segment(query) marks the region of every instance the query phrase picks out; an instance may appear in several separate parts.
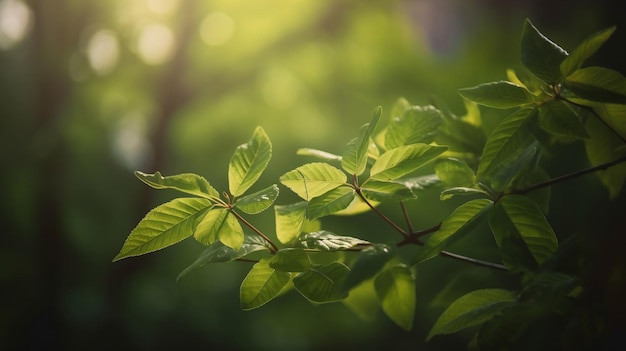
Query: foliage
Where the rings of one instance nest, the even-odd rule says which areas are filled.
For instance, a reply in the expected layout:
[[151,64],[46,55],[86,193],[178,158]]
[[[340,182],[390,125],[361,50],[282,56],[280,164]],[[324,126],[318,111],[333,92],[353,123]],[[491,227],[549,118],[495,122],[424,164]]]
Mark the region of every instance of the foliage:
[[[205,179],[192,173],[169,176],[136,172],[137,177],[152,188],[177,190],[192,196],[175,199],[150,211],[130,234],[114,261],[159,250],[191,236],[207,247],[197,260],[181,273],[179,278],[206,264],[239,260],[254,263],[240,287],[241,309],[255,309],[293,289],[314,304],[342,301],[355,289],[367,289],[376,296],[383,312],[402,329],[411,330],[415,318],[417,269],[427,260],[441,255],[484,267],[506,271],[517,280],[517,289],[485,288],[469,292],[449,305],[432,328],[426,339],[480,325],[470,346],[480,349],[523,348],[533,325],[554,318],[576,317],[553,332],[557,345],[574,336],[582,341],[579,347],[590,346],[605,333],[582,311],[587,292],[580,270],[561,270],[560,260],[569,259],[560,252],[558,236],[547,217],[551,185],[590,173],[596,173],[613,198],[621,192],[626,174],[626,81],[620,73],[603,67],[584,67],[584,62],[608,40],[615,26],[588,37],[570,54],[542,34],[527,20],[524,24],[521,42],[521,66],[508,72],[509,81],[492,82],[458,90],[468,105],[468,115],[456,116],[441,106],[414,106],[401,97],[392,109],[389,122],[381,127],[382,108],[376,108],[370,121],[359,128],[341,155],[313,149],[300,149],[299,154],[317,157],[320,161],[307,163],[283,174],[278,181],[301,199],[295,203],[274,205],[280,190],[276,184],[251,193],[272,158],[272,143],[263,129],[257,126],[250,140],[237,148],[228,165],[228,192],[219,192]],[[353,214],[367,212],[380,217],[399,238],[392,243],[386,236],[375,242],[322,229],[321,218],[338,214]],[[461,204],[432,228],[414,229],[405,203],[414,199],[429,186],[441,189],[441,200],[460,199]],[[591,167],[565,174],[549,175],[541,162],[556,143],[583,144]],[[446,251],[452,242],[475,233],[477,228],[490,228],[504,264],[490,262]],[[263,233],[245,218],[273,207],[276,223],[274,236]],[[506,110],[509,116],[498,122],[488,135],[477,106]],[[382,212],[382,204],[394,204],[404,213],[405,223],[396,223]],[[397,247],[415,247],[409,259],[399,254]]]

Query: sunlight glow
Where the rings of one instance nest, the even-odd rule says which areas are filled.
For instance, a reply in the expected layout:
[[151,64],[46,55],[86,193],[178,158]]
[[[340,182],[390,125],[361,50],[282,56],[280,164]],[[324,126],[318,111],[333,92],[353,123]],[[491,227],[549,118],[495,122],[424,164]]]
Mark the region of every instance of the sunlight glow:
[[89,40],[86,50],[87,58],[91,67],[97,74],[102,75],[109,73],[115,68],[119,60],[120,54],[120,46],[117,37],[113,31],[105,29],[103,29],[94,33]]
[[205,43],[211,46],[218,46],[226,43],[232,38],[235,28],[235,24],[232,18],[226,14],[221,12],[213,12],[206,16],[206,17],[202,22],[200,28],[200,33],[201,37]]
[[5,50],[9,49],[21,41],[28,33],[32,25],[32,14],[28,6],[24,2],[16,0],[2,0],[0,3],[0,48]]
[[178,8],[179,4],[179,0],[147,0],[147,8],[151,11],[157,14],[170,14],[174,12]]
[[169,27],[161,24],[150,24],[143,27],[140,31],[137,46],[137,51],[141,59],[146,63],[152,65],[157,65],[166,62],[171,56],[174,50],[175,42],[174,35]]

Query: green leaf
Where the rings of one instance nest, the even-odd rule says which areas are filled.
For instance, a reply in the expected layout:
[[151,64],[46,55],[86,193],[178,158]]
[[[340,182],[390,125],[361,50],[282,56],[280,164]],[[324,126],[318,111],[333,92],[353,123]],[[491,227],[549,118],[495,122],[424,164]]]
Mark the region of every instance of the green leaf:
[[347,177],[345,173],[338,169],[326,163],[308,163],[284,174],[279,178],[280,182],[305,200],[309,200],[321,195],[342,185],[347,183]]
[[351,270],[343,282],[342,288],[347,292],[364,281],[375,276],[394,255],[392,248],[384,244],[376,244],[361,251],[351,266]]
[[[624,156],[624,150],[620,148],[624,143],[612,133],[607,130],[606,126],[601,123],[595,118],[587,120],[586,126],[591,138],[585,140],[585,147],[588,158],[592,166],[597,166],[617,159]],[[626,163],[622,163],[601,171],[595,172],[608,191],[611,198],[616,198],[622,190],[626,176]]]
[[268,265],[272,258],[266,257],[255,264],[244,279],[240,289],[240,302],[242,310],[249,310],[257,308],[274,299],[281,291],[290,280],[290,273],[276,270]]
[[524,25],[521,42],[521,63],[531,71],[535,75],[542,80],[548,83],[557,83],[562,77],[560,66],[563,61],[567,56],[567,52],[539,32],[535,26],[527,19]]
[[158,171],[153,174],[148,174],[138,171],[134,172],[136,177],[146,184],[156,189],[172,189],[193,195],[211,199],[218,199],[220,196],[218,192],[212,187],[206,179],[198,175],[190,173],[181,174],[163,177]]
[[131,232],[125,241],[119,253],[113,258],[113,262],[129,257],[141,255],[159,250],[177,243],[192,235],[197,225],[197,220],[200,215],[201,217],[212,204],[208,199],[198,198],[178,198],[152,209]]
[[535,97],[525,87],[506,81],[498,81],[500,82],[485,83],[474,87],[459,89],[458,93],[467,99],[475,102],[478,104],[496,108],[505,109],[524,106],[535,102]]
[[617,27],[613,26],[611,27],[600,31],[590,36],[586,39],[567,57],[563,61],[560,66],[561,74],[566,77],[581,67],[585,60],[592,56],[609,38],[613,33]]
[[206,214],[199,223],[194,233],[195,239],[201,243],[208,245],[212,244],[217,240],[234,249],[239,250],[243,244],[244,238],[244,232],[236,217],[231,213],[229,209],[223,208],[211,208]]
[[350,174],[359,175],[364,172],[367,162],[367,158],[370,141],[373,135],[374,131],[382,113],[382,109],[379,105],[374,111],[372,119],[370,123],[367,123],[360,128],[359,136],[349,142],[347,148],[342,157],[341,163],[344,170]]
[[402,117],[394,117],[391,121],[385,133],[385,137],[384,141],[386,149],[392,149],[400,146],[418,143],[431,143],[437,134],[438,128],[443,121],[441,116],[441,112],[432,106],[418,107],[420,106],[412,106],[404,110]]
[[350,271],[347,266],[340,262],[335,261],[325,265],[317,265],[312,267],[308,271],[298,274],[293,280],[294,288],[311,302],[318,303],[326,303],[339,301],[346,297],[348,294],[340,289],[341,283]]
[[577,97],[592,101],[609,103],[626,104],[626,78],[619,72],[603,67],[588,67],[579,69],[568,76],[562,84],[562,89],[567,90],[562,94],[566,95],[566,91],[572,91]]
[[536,109],[522,109],[509,116],[496,127],[489,137],[484,148],[478,168],[477,177],[481,179],[496,171],[507,158],[516,157],[518,152],[525,149],[529,145],[535,141],[532,137],[528,128],[528,123],[536,112]]
[[582,123],[580,115],[583,113],[580,108],[561,100],[555,100],[544,104],[539,107],[539,120],[541,128],[555,135],[571,138],[578,138],[582,139],[590,137],[589,136]]
[[447,150],[447,147],[441,146],[434,146],[423,144],[413,144],[396,148],[388,151],[381,155],[372,166],[370,173],[370,179],[375,180],[386,181],[395,180],[412,172],[423,166],[433,160],[442,153]]
[[346,186],[341,186],[311,200],[308,205],[307,214],[307,218],[311,220],[329,215],[347,208],[356,196],[353,188]]
[[399,182],[368,181],[361,186],[361,191],[367,199],[380,202],[397,202],[409,200],[417,198],[417,197],[406,184]]
[[347,236],[342,236],[323,230],[320,231],[308,233],[304,235],[296,242],[296,246],[302,247],[308,249],[316,249],[322,251],[336,251],[347,250],[358,246],[371,245],[370,242],[356,238]]
[[533,142],[501,161],[499,165],[491,171],[489,175],[482,180],[490,185],[490,193],[493,194],[517,188],[514,185],[520,180],[526,179],[528,174],[536,165],[540,156],[538,142],[533,140]]
[[309,148],[299,148],[296,153],[297,155],[306,156],[310,156],[315,157],[324,161],[341,161],[342,157],[341,156],[330,153],[320,150]]
[[454,187],[469,187],[473,185],[475,181],[474,171],[467,165],[467,163],[461,160],[453,158],[445,158],[443,159],[438,159],[435,164],[435,171],[438,177],[449,186]]
[[274,184],[269,187],[262,190],[249,195],[247,195],[237,199],[234,205],[236,208],[240,209],[244,212],[250,214],[256,214],[261,212],[265,210],[271,206],[274,202],[278,196],[279,192],[279,188]]
[[439,229],[429,237],[425,244],[413,259],[413,264],[417,264],[436,256],[442,251],[457,237],[471,231],[480,218],[490,210],[493,204],[492,200],[484,199],[476,199],[467,202],[458,207],[449,217],[443,220]]
[[375,288],[385,314],[399,326],[408,331],[412,330],[414,317],[416,301],[416,294],[415,279],[410,269],[406,266],[401,264],[392,266],[382,271],[375,279]]
[[601,104],[597,103],[593,105],[593,109],[606,123],[609,126],[620,135],[624,138],[626,138],[626,118],[623,117],[626,116],[626,105],[618,104]]
[[449,188],[442,191],[440,195],[440,200],[446,200],[450,199],[455,196],[474,196],[474,195],[491,197],[487,191],[481,189],[466,187],[452,187],[454,188]]
[[515,69],[507,69],[507,78],[512,82],[516,84],[524,86],[529,92],[535,96],[540,96],[545,95],[544,90],[549,89],[545,82],[541,80],[534,75],[525,67],[521,65],[516,65]]
[[514,268],[520,265],[526,268],[533,268],[536,264],[528,262],[525,247],[537,264],[543,264],[556,250],[558,245],[556,236],[537,204],[523,195],[506,195],[494,207],[488,220],[496,241],[504,256],[506,265]]
[[375,320],[380,306],[379,300],[375,290],[373,279],[369,279],[352,289],[347,297],[341,301],[342,303],[352,310],[358,317],[365,321],[371,322]]
[[230,262],[236,260],[249,254],[258,251],[267,250],[266,244],[263,239],[255,235],[256,236],[245,236],[244,243],[239,250],[235,250],[232,248],[225,245],[219,241],[216,241],[205,249],[197,259],[193,263],[180,273],[176,280],[178,280],[182,278],[192,271],[201,267],[208,263],[213,263]]
[[454,333],[465,328],[483,323],[489,320],[502,309],[515,303],[516,297],[514,293],[510,291],[499,289],[481,289],[469,293],[456,300],[443,312],[429,333],[426,340],[430,340],[434,335],[449,334]]
[[397,182],[400,182],[412,190],[413,193],[421,191],[440,185],[441,181],[439,177],[435,174],[426,175],[422,176],[398,179]]
[[303,272],[309,270],[311,267],[311,263],[310,259],[308,255],[304,249],[292,248],[280,249],[275,255],[274,255],[269,264],[273,268],[281,271],[290,272]]
[[254,132],[251,139],[246,143],[238,146],[230,160],[228,172],[229,188],[231,194],[235,196],[239,196],[246,192],[259,178],[265,169],[271,158],[272,152],[272,146],[269,138],[261,127],[257,127]]
[[276,234],[279,241],[283,244],[288,244],[295,240],[301,233],[306,218],[307,204],[306,200],[298,203],[283,205],[278,205],[274,206],[276,226]]

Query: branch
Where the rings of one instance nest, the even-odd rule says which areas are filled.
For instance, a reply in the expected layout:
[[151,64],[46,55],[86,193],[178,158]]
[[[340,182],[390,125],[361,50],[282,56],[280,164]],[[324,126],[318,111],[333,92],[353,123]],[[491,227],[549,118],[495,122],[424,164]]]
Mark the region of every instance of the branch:
[[387,223],[403,236],[405,237],[405,239],[409,237],[405,230],[400,227],[387,217],[375,207],[366,199],[362,193],[355,176],[353,174],[354,182],[354,187],[357,194],[368,206],[373,211]]
[[261,237],[271,246],[270,251],[273,255],[274,254],[279,250],[277,246],[265,235],[259,230],[255,227],[239,214],[235,211],[231,209],[231,213],[236,216],[238,220],[239,220],[251,229],[258,235]]
[[440,254],[441,256],[448,257],[467,262],[477,265],[496,269],[508,271],[507,267],[503,265],[491,262],[485,261],[480,260],[465,256],[457,254],[447,251],[442,251]]

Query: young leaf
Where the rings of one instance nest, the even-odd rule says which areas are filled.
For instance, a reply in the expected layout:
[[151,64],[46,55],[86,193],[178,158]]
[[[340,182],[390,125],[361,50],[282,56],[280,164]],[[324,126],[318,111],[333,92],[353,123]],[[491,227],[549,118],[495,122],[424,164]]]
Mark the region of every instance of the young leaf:
[[[612,133],[607,131],[606,127],[595,118],[587,120],[586,126],[591,138],[585,140],[585,148],[589,162],[594,166],[609,162],[624,156],[624,150],[620,151],[620,147],[624,143]],[[611,198],[617,197],[620,193],[623,187],[624,182],[626,179],[626,163],[622,163],[617,165],[596,173],[599,178],[608,191]]]
[[340,262],[335,261],[325,265],[319,265],[311,267],[308,271],[298,274],[293,280],[294,288],[311,302],[318,303],[327,303],[341,300],[347,296],[348,294],[340,289],[341,283],[350,270],[347,266]]
[[531,71],[535,75],[542,80],[548,83],[557,83],[562,77],[560,66],[563,61],[567,56],[567,52],[539,32],[535,26],[527,19],[524,25],[521,42],[521,63]]
[[609,103],[626,104],[626,78],[619,72],[603,67],[585,67],[577,70],[568,76],[561,86],[581,98],[592,101]]
[[443,312],[429,333],[426,340],[430,340],[433,336],[443,334],[450,334],[471,326],[477,325],[489,320],[504,307],[510,306],[515,303],[516,296],[513,292],[500,289],[481,289],[469,293],[456,300]]
[[337,235],[322,229],[321,231],[308,233],[304,235],[296,242],[296,246],[302,247],[308,249],[316,249],[322,251],[334,251],[347,250],[362,245],[371,245],[371,243],[357,238]]
[[288,244],[295,240],[301,233],[306,218],[307,202],[303,201],[297,203],[285,205],[278,205],[274,206],[276,226],[276,235],[279,241],[283,244]]
[[131,232],[125,241],[121,250],[113,259],[114,262],[128,257],[137,256],[156,251],[175,244],[192,235],[196,227],[198,216],[204,215],[205,211],[211,206],[211,202],[207,199],[199,198],[178,198],[156,207],[145,216]]
[[318,158],[324,161],[341,161],[342,157],[338,155],[333,154],[320,150],[309,148],[299,148],[296,153],[297,155],[306,156],[310,156]]
[[[509,195],[504,197],[494,206],[489,219],[489,223],[497,243],[505,256],[507,265],[514,267],[519,265],[528,266],[526,255],[520,243],[527,248],[535,262],[540,265],[556,251],[558,245],[556,236],[537,204],[524,196],[518,195]],[[532,268],[533,265],[525,268]]]
[[311,267],[311,262],[308,255],[304,249],[288,248],[286,249],[281,249],[274,255],[269,263],[270,267],[281,271],[288,272],[303,272],[309,270]]
[[556,100],[543,104],[539,108],[539,121],[541,128],[555,135],[571,138],[577,138],[581,139],[588,138],[589,136],[582,123],[580,115],[583,113],[581,109],[573,105],[561,100]]
[[412,274],[411,269],[404,265],[400,264],[388,268],[382,271],[375,279],[375,288],[383,310],[387,316],[406,331],[411,331],[413,324],[416,301],[416,294],[415,279]]
[[413,106],[406,109],[400,117],[393,117],[385,133],[385,140],[384,138],[385,147],[389,150],[400,146],[418,143],[431,143],[437,134],[438,128],[443,121],[440,111],[431,106],[420,107],[418,106]]
[[373,135],[374,131],[382,113],[382,109],[379,105],[374,111],[372,119],[370,123],[367,123],[360,128],[359,136],[349,142],[347,148],[342,157],[341,165],[344,170],[350,174],[359,175],[364,172],[367,162],[367,157],[370,141]]
[[342,288],[347,292],[364,281],[376,275],[379,271],[394,255],[392,248],[384,244],[376,244],[361,251],[351,266],[350,272],[342,283]]
[[467,99],[475,102],[478,104],[496,108],[505,109],[523,106],[534,103],[534,95],[529,92],[525,87],[506,81],[500,81],[498,82],[486,83],[474,87],[459,89],[458,93]]
[[438,231],[430,236],[421,250],[417,254],[413,260],[413,264],[417,264],[436,256],[448,246],[453,239],[472,230],[480,218],[491,209],[493,202],[487,199],[476,199],[467,202],[458,207],[450,216],[443,221]]
[[449,188],[442,191],[440,195],[440,200],[446,200],[450,199],[455,196],[474,196],[474,195],[491,197],[487,191],[481,189],[466,187],[452,187],[454,188]]
[[252,138],[246,143],[238,146],[231,159],[229,164],[228,175],[230,193],[235,196],[239,196],[246,192],[259,178],[269,162],[271,158],[272,150],[271,142],[269,138],[261,127],[257,127],[254,132]]
[[212,244],[217,240],[234,249],[239,250],[243,244],[244,236],[243,230],[235,216],[231,213],[229,209],[223,208],[211,208],[198,224],[194,234],[196,240],[206,245]]
[[536,109],[523,109],[517,111],[508,117],[498,125],[489,137],[484,148],[478,168],[477,177],[481,179],[499,167],[502,161],[513,155],[519,150],[524,149],[534,141],[529,132],[528,127],[528,123],[536,112]]
[[435,166],[435,172],[440,179],[449,186],[454,187],[469,187],[473,185],[475,181],[474,171],[467,165],[467,163],[461,160],[452,158],[444,158],[436,161]]
[[345,173],[338,169],[326,163],[308,163],[284,174],[279,178],[280,182],[305,200],[309,200],[321,195],[342,185],[347,182],[347,177]]
[[261,306],[275,298],[290,280],[290,273],[276,270],[269,265],[271,258],[267,257],[262,259],[254,265],[242,282],[240,290],[240,302],[242,310],[249,310],[257,308]]
[[361,185],[361,191],[367,199],[379,202],[397,202],[409,200],[417,198],[417,197],[405,183],[397,181],[395,182],[369,181]]
[[189,194],[211,199],[215,199],[220,197],[219,193],[212,187],[206,179],[198,175],[191,173],[180,174],[172,176],[163,177],[158,171],[153,174],[148,174],[138,171],[134,172],[136,177],[146,184],[156,189],[174,189]]
[[217,263],[234,261],[253,252],[267,250],[266,244],[263,239],[255,235],[256,236],[245,236],[244,243],[239,250],[235,250],[232,248],[225,245],[219,241],[216,241],[205,249],[197,259],[193,263],[180,273],[176,280],[178,280],[185,276],[192,271],[203,266],[208,263]]
[[373,164],[370,173],[370,179],[374,180],[385,181],[395,180],[412,172],[423,166],[433,160],[442,153],[447,150],[447,147],[441,146],[435,146],[423,144],[413,144],[396,148],[388,151],[381,155],[379,159]]
[[611,27],[595,33],[586,39],[568,56],[564,60],[561,64],[560,68],[562,75],[566,77],[581,67],[585,60],[592,56],[609,38],[613,33],[617,27],[613,26]]
[[355,197],[354,189],[347,186],[342,186],[329,191],[322,195],[310,200],[307,211],[307,218],[311,220],[326,216],[342,210],[348,207]]
[[261,212],[265,210],[271,206],[279,195],[279,188],[275,184],[260,191],[242,197],[237,199],[234,205],[236,208],[240,209],[244,212],[250,214],[256,214]]

